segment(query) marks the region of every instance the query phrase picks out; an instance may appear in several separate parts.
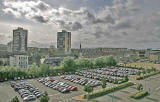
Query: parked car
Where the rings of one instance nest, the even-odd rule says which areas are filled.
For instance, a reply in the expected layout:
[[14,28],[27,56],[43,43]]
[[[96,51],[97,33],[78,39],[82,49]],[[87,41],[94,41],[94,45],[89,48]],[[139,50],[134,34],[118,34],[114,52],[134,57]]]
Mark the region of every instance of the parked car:
[[35,100],[37,98],[33,95],[29,95],[29,96],[23,98],[24,101],[28,101]]

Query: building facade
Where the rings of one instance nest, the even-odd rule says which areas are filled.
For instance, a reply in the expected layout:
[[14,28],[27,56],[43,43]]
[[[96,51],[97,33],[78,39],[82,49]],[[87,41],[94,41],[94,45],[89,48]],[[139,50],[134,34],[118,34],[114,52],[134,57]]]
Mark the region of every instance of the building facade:
[[58,32],[57,35],[57,48],[60,50],[67,52],[71,52],[71,32],[68,32],[64,30],[61,31],[63,32]]
[[12,50],[14,52],[26,52],[27,50],[27,46],[28,34],[28,30],[26,30],[22,28],[18,27],[18,29],[13,30],[13,35]]
[[61,57],[47,57],[43,59],[41,59],[41,63],[48,64],[49,65],[56,66],[60,65],[60,64],[63,60],[65,58]]
[[23,68],[28,68],[28,56],[26,55],[12,55],[14,56],[10,56],[9,61],[10,59],[10,66],[18,67]]
[[8,44],[7,42],[7,50],[8,52],[12,52],[12,50],[13,42],[11,40]]
[[0,45],[0,51],[5,51],[3,52],[7,51],[7,45],[1,44]]
[[71,50],[73,54],[77,53],[75,54],[80,54],[81,57],[90,58],[94,58],[104,56],[110,56],[108,55],[115,56],[125,56],[125,53],[129,50],[126,48],[82,48],[78,49],[73,49]]

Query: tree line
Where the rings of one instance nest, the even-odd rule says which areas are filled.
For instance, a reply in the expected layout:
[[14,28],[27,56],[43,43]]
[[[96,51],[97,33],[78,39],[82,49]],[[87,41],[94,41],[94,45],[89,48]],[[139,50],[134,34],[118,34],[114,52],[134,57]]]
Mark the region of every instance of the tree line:
[[100,57],[91,59],[85,58],[83,58],[75,59],[71,57],[67,57],[61,62],[60,66],[50,66],[46,64],[42,64],[38,67],[35,63],[31,65],[31,67],[27,69],[17,68],[19,67],[4,66],[0,66],[0,81],[2,81],[15,78],[16,77],[25,77],[23,78],[34,77],[32,76],[36,77],[50,75],[57,75],[58,73],[71,72],[76,72],[74,71],[79,70],[83,68],[89,69],[87,68],[96,68],[110,66],[115,66],[117,63],[113,56],[107,56],[105,57]]

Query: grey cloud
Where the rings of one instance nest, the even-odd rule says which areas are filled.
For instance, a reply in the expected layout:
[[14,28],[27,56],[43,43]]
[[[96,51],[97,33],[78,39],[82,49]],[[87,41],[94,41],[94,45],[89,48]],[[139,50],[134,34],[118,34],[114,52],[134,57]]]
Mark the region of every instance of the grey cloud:
[[[20,13],[21,14],[25,15],[25,18],[29,20],[33,20],[38,22],[43,23],[54,25],[58,28],[58,27],[61,29],[65,29],[73,32],[74,36],[77,36],[78,34],[82,36],[81,40],[83,40],[87,37],[90,37],[89,38],[86,44],[90,45],[91,47],[93,46],[100,45],[102,44],[96,42],[97,40],[103,42],[107,47],[107,44],[112,44],[108,46],[115,46],[115,44],[110,42],[112,42],[116,41],[118,43],[116,46],[124,45],[126,47],[131,45],[135,45],[136,41],[141,41],[141,43],[148,41],[153,41],[154,39],[149,40],[151,36],[158,37],[160,32],[156,31],[152,33],[155,33],[151,35],[151,29],[155,28],[155,26],[159,28],[159,20],[160,16],[158,13],[156,16],[151,14],[160,11],[159,4],[157,7],[158,1],[160,4],[159,0],[150,1],[152,0],[113,0],[113,5],[106,6],[106,7],[96,11],[90,12],[87,8],[82,8],[74,10],[69,9],[62,7],[57,9],[42,1],[34,1],[30,2],[26,0],[25,1],[17,2],[13,2],[7,5],[4,5],[4,9],[10,8],[11,9]],[[14,3],[20,3],[16,8],[14,5]],[[151,21],[150,22],[145,20],[147,19]],[[139,37],[142,39],[135,39]],[[95,43],[93,45],[93,41],[94,39]],[[27,7],[26,4],[30,4]],[[7,0],[8,2],[11,0]],[[134,37],[134,41],[132,40]],[[150,5],[150,7],[147,6]],[[40,35],[43,36],[43,34]]]
[[7,14],[10,14],[16,17],[17,18],[21,17],[21,14],[17,11],[14,10],[10,8],[7,8],[2,10]]
[[58,22],[62,28],[72,31],[76,31],[83,28],[84,27],[80,24],[82,23],[76,22],[67,22],[60,20]]
[[5,0],[3,1],[10,2],[16,2],[21,0]]
[[129,34],[126,32],[122,32],[123,35],[126,36]]
[[42,11],[46,11],[50,9],[49,5],[46,4],[42,2],[39,2],[36,7],[40,9]]
[[75,31],[81,29],[82,29],[82,25],[78,22],[74,22],[74,24],[72,26],[72,30]]
[[29,47],[33,47],[44,48],[49,47],[49,44],[48,43],[44,43],[36,41],[30,41],[28,45]]
[[35,20],[38,22],[43,23],[48,23],[46,22],[50,21],[42,16],[36,15],[31,18]]
[[0,43],[3,44],[7,42],[5,41],[9,39],[8,38],[5,34],[0,34]]
[[100,23],[104,24],[109,23],[114,24],[115,22],[115,21],[112,17],[111,15],[106,15],[103,17],[96,17],[92,14],[88,12],[87,14],[87,18],[89,22],[89,23],[94,24],[100,24],[98,23],[102,24]]
[[114,29],[118,30],[121,29],[127,29],[132,27],[132,26],[129,20],[123,20],[114,25]]

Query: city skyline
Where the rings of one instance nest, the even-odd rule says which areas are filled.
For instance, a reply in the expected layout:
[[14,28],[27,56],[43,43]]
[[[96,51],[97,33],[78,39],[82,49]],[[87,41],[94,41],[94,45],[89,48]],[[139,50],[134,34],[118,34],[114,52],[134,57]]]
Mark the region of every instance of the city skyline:
[[51,42],[55,47],[57,41],[56,37],[57,33],[63,29],[72,32],[72,48],[79,48],[79,44],[82,43],[82,48],[103,47],[113,47],[142,48],[160,48],[160,26],[159,28],[160,22],[160,10],[159,5],[160,1],[158,0],[150,1],[152,0],[102,0],[100,3],[99,0],[92,1],[88,0],[80,0],[82,1],[77,0],[73,1],[69,0],[64,1],[60,0],[59,1],[41,0],[31,1],[33,0],[0,0],[0,34],[1,44],[7,44],[12,38],[12,30],[20,26],[28,30],[28,38],[29,36],[28,46],[51,46]]

